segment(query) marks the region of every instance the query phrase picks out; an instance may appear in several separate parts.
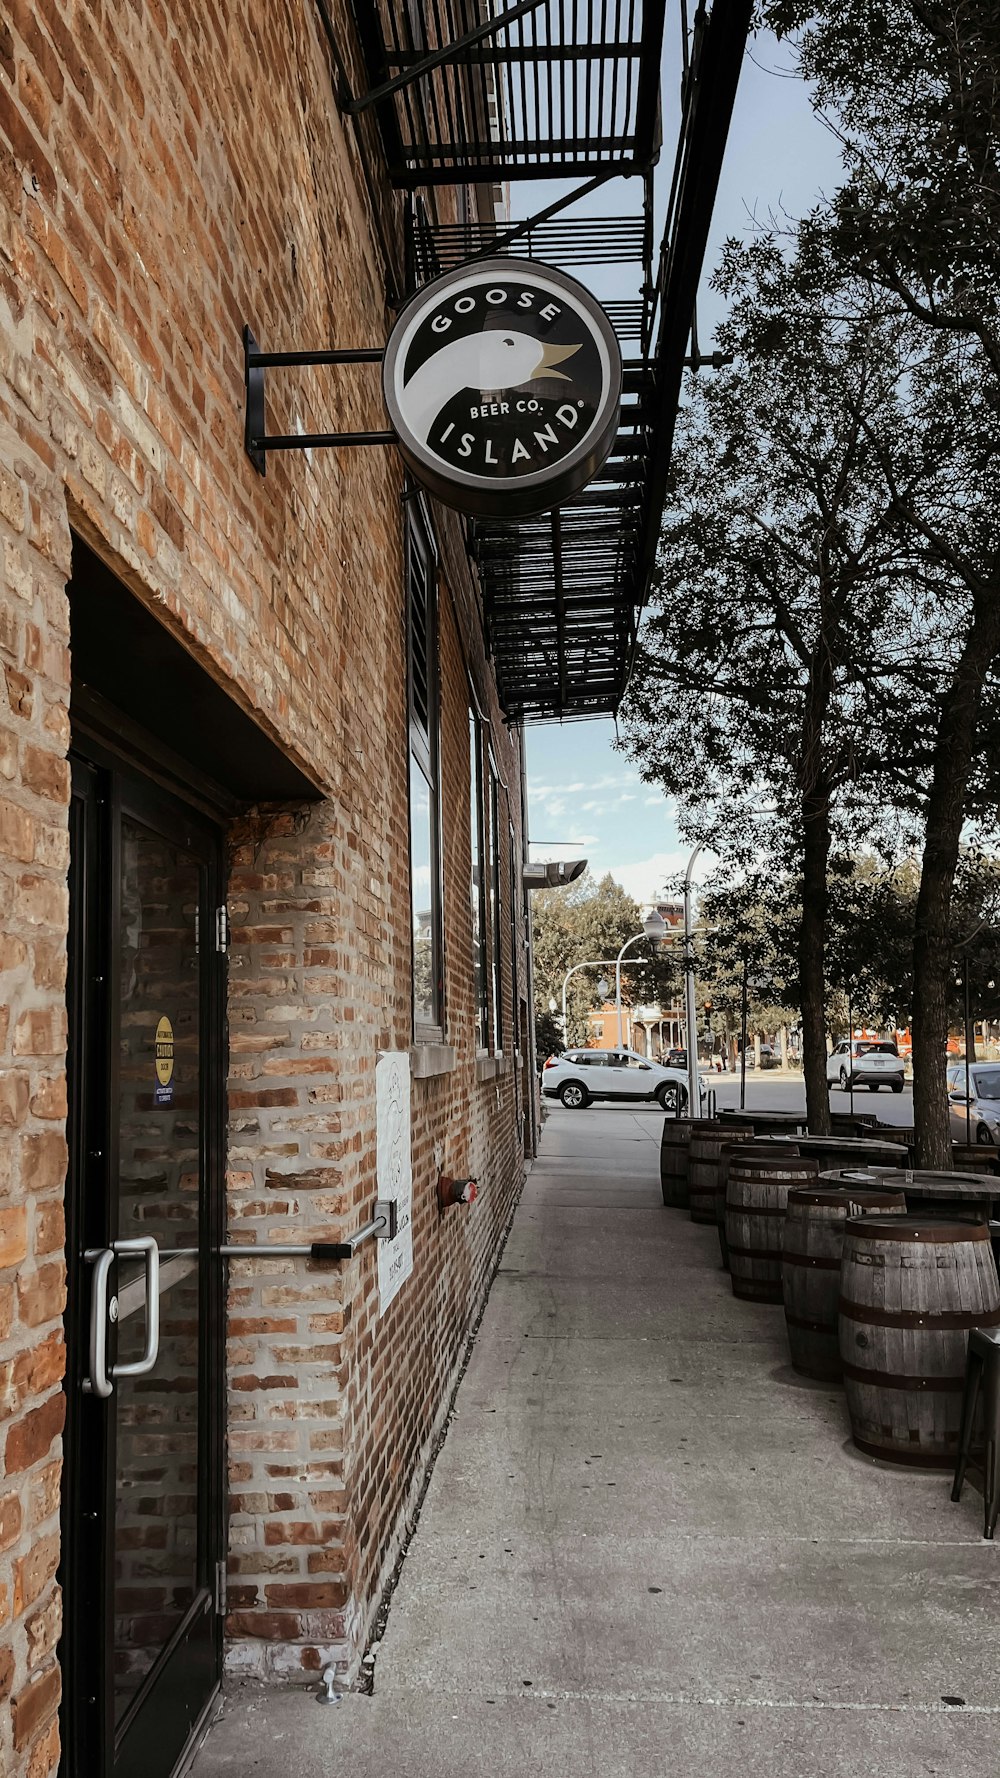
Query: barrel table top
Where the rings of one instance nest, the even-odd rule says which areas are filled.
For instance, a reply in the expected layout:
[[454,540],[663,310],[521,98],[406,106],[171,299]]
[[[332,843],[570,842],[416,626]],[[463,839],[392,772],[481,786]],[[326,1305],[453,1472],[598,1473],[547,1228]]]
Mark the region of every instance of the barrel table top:
[[800,1152],[806,1154],[821,1150],[844,1157],[848,1163],[852,1157],[863,1158],[869,1155],[883,1155],[887,1164],[899,1159],[905,1160],[906,1152],[905,1145],[894,1143],[881,1137],[850,1137],[815,1135],[805,1135],[796,1139]]
[[942,1172],[927,1170],[893,1169],[876,1168],[880,1182],[900,1187],[908,1197],[919,1198],[951,1199],[959,1201],[975,1198],[1000,1196],[1000,1181],[996,1176],[985,1174]]
[[918,1213],[923,1204],[953,1204],[957,1207],[978,1210],[989,1217],[992,1203],[1000,1199],[1000,1178],[992,1175],[891,1168],[874,1166],[859,1170],[853,1179],[846,1178],[843,1170],[840,1174],[840,1184],[876,1184],[901,1189],[906,1196],[908,1208]]
[[804,1156],[830,1155],[834,1161],[847,1166],[853,1162],[863,1166],[868,1164],[892,1167],[906,1163],[907,1151],[904,1146],[875,1138],[853,1138],[833,1136],[778,1134],[761,1138],[769,1146],[789,1145],[795,1147]]
[[761,1131],[773,1130],[777,1133],[789,1132],[804,1127],[806,1120],[805,1113],[797,1114],[788,1112],[727,1109],[719,1112],[718,1121],[726,1125],[741,1124],[748,1124]]

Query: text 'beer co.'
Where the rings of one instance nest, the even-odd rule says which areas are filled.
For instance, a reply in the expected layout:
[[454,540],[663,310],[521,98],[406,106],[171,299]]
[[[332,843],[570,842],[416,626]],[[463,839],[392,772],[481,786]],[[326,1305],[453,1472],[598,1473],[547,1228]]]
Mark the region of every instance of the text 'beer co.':
[[519,517],[545,511],[576,494],[596,475],[610,452],[617,432],[622,381],[621,355],[613,329],[599,303],[577,281],[549,267],[515,259],[497,258],[451,272],[422,289],[402,312],[386,347],[383,372],[384,395],[403,457],[420,483],[445,503],[471,515]]

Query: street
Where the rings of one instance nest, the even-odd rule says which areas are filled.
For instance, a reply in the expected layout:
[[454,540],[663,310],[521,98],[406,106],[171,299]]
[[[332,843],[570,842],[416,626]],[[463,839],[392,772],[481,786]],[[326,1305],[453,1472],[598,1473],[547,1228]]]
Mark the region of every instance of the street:
[[[805,1088],[801,1078],[775,1077],[767,1073],[759,1074],[750,1070],[746,1080],[746,1108],[797,1111],[805,1108]],[[912,1127],[913,1115],[912,1084],[908,1081],[902,1094],[880,1090],[874,1093],[866,1089],[856,1089],[853,1095],[853,1109],[855,1113],[875,1114],[881,1123]],[[740,1076],[731,1074],[714,1077],[711,1081],[719,1110],[737,1108],[740,1103]],[[832,1111],[848,1113],[852,1110],[852,1094],[834,1090],[829,1094]]]

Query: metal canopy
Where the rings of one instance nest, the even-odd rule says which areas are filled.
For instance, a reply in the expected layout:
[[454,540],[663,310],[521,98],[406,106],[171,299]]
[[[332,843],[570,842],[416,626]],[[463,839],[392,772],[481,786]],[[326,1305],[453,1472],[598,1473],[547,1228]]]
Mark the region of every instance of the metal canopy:
[[752,0],[718,0],[699,7],[689,35],[684,0],[679,0],[684,72],[680,126],[663,239],[654,267],[651,175],[659,150],[658,79],[666,0],[422,0],[353,0],[370,86],[350,108],[376,110],[392,177],[406,187],[542,177],[598,181],[638,172],[632,213],[601,218],[568,216],[562,199],[532,220],[437,224],[422,197],[413,199],[409,247],[411,278],[418,284],[474,257],[506,251],[567,268],[613,264],[632,269],[622,281],[633,292],[605,305],[622,345],[626,371],[620,431],[609,461],[587,490],[554,512],[533,519],[469,522],[469,548],[478,568],[500,697],[509,718],[539,721],[614,714],[625,693],[635,652],[638,624],[654,569],[676,411],[713,202],[749,27]]

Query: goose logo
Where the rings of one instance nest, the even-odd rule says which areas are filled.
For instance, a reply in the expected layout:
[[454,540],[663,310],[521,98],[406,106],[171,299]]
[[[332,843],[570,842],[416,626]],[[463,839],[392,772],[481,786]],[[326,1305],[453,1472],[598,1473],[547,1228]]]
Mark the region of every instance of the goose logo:
[[516,517],[542,513],[578,493],[595,476],[609,454],[617,432],[622,380],[621,352],[609,320],[596,300],[575,280],[545,265],[504,257],[457,269],[423,288],[402,311],[386,347],[382,388],[402,456],[420,483],[444,503],[473,516]]

